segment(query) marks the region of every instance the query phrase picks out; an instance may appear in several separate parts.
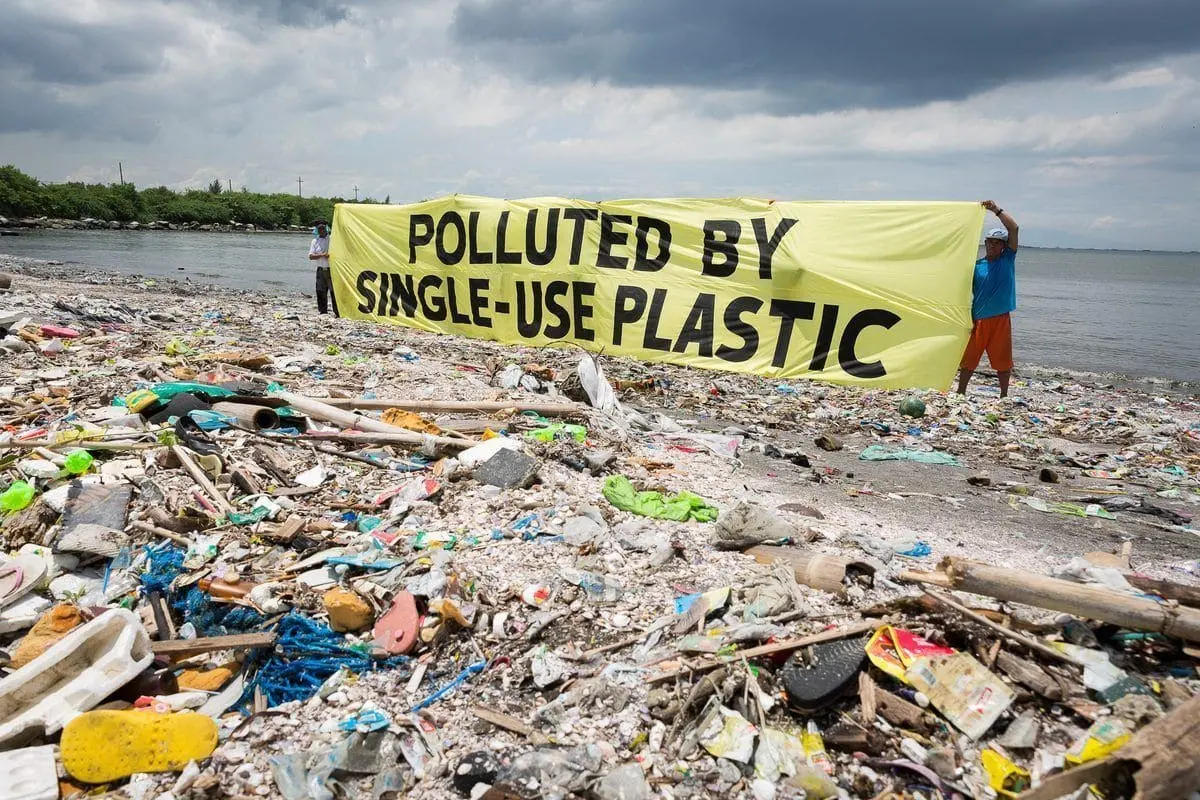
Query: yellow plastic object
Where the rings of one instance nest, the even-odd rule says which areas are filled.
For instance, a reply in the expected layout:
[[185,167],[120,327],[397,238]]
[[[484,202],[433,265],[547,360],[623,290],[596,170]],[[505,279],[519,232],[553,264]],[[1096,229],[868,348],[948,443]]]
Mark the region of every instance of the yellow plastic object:
[[145,389],[139,389],[131,393],[124,398],[126,407],[131,413],[138,413],[159,400],[159,397],[152,391]]
[[1031,783],[1030,773],[1018,766],[995,750],[985,748],[981,753],[981,760],[983,768],[988,777],[990,787],[1003,797],[1016,798],[1019,793],[1030,787]]
[[190,712],[164,714],[140,710],[89,711],[73,719],[64,727],[60,745],[62,764],[71,777],[86,783],[106,783],[138,773],[149,773],[181,770],[191,761],[209,757],[218,744],[218,730],[215,721],[206,715]]
[[1108,718],[1096,721],[1081,738],[1075,742],[1065,755],[1065,759],[1068,764],[1077,765],[1104,758],[1119,749],[1131,739],[1132,734],[1120,719]]
[[435,435],[439,435],[443,432],[437,425],[428,422],[418,414],[403,409],[389,408],[382,413],[382,421],[387,424],[413,431]]

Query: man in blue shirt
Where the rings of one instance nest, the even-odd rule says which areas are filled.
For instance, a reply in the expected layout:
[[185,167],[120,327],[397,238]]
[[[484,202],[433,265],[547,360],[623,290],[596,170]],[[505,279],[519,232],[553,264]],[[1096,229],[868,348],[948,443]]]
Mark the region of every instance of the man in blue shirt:
[[985,238],[985,257],[978,260],[974,268],[972,309],[973,325],[971,336],[961,361],[958,392],[965,395],[968,383],[985,350],[991,367],[997,371],[1001,397],[1007,397],[1013,363],[1010,313],[1016,308],[1015,259],[1018,246],[1018,226],[1015,220],[992,200],[982,201],[983,206],[997,216],[1004,227],[989,230]]

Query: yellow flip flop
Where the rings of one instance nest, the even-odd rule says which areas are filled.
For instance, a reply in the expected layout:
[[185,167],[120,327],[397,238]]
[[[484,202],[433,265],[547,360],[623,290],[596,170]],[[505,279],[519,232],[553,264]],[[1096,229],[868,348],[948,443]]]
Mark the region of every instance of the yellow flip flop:
[[209,757],[219,742],[216,722],[206,715],[190,712],[170,713],[136,710],[89,711],[73,719],[64,727],[60,744],[62,763],[72,778],[88,783],[106,783],[137,773],[149,773],[182,770],[190,761]]

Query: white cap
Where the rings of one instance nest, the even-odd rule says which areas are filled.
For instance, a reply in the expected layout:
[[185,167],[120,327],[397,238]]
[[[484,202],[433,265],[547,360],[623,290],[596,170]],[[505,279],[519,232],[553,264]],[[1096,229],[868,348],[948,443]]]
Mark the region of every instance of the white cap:
[[996,228],[989,230],[986,234],[985,239],[996,239],[1007,242],[1009,235],[1007,230],[1002,228]]

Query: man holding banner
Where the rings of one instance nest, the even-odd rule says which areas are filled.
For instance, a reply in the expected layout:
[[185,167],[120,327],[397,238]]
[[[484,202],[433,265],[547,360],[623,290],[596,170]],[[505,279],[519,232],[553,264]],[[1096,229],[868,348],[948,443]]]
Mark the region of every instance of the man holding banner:
[[968,383],[985,350],[990,364],[997,372],[1001,397],[1007,397],[1013,363],[1010,313],[1016,308],[1015,259],[1018,242],[1018,226],[1015,220],[993,201],[988,200],[981,203],[984,208],[996,215],[1005,228],[990,229],[985,238],[985,257],[977,260],[974,271],[972,312],[973,326],[970,338],[961,360],[958,393],[965,395]]

